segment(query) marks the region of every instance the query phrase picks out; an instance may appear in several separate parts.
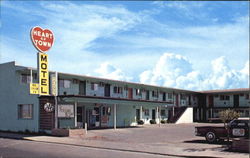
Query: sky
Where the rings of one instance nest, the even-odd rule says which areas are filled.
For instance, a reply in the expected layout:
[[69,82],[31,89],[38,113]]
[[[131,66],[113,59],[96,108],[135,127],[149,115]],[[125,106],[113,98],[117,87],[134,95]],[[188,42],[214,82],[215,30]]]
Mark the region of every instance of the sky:
[[47,52],[49,58],[49,69],[55,71],[86,75],[133,82],[191,90],[201,90],[243,88],[249,88],[249,3],[237,1],[185,1],[85,1],[1,1],[1,24],[0,63],[15,61],[22,66],[37,67],[37,52],[30,39],[30,31],[32,27],[38,26],[52,30],[55,38],[54,46]]

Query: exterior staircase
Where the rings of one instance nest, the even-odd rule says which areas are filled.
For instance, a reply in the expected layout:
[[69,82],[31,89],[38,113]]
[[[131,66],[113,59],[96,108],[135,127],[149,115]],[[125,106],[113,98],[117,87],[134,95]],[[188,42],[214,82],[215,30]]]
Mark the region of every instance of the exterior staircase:
[[169,109],[168,114],[168,123],[176,123],[178,120],[180,118],[187,108],[186,106],[181,106],[183,107],[174,107],[174,116],[173,113],[173,108]]

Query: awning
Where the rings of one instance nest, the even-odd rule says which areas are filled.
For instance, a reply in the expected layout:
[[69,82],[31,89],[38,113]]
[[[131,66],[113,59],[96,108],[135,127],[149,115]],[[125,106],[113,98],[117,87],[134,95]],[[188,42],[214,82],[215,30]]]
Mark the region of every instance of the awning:
[[140,100],[131,99],[119,98],[101,97],[85,96],[81,96],[69,95],[67,96],[60,96],[61,99],[66,102],[74,102],[83,103],[87,103],[108,104],[112,104],[127,105],[144,106],[148,105],[151,106],[166,106],[170,104],[169,102],[152,101]]

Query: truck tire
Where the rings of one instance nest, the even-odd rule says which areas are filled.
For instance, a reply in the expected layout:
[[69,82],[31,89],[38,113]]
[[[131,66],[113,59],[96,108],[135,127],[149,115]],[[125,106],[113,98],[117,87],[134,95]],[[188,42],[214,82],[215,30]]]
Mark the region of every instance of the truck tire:
[[210,143],[215,143],[217,141],[216,134],[214,132],[210,131],[208,132],[207,132],[205,137],[207,142]]

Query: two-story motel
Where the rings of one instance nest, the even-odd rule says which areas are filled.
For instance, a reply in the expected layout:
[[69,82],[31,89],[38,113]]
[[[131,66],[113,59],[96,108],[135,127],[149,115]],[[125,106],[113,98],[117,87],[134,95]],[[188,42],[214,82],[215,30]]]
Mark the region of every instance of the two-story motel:
[[[58,95],[41,96],[30,94],[29,82],[38,83],[37,69],[18,65],[14,62],[0,64],[0,108],[0,130],[23,131],[27,130],[36,132],[43,131],[49,131],[55,128],[65,128],[84,127],[85,123],[90,128],[124,127],[137,125],[137,120],[143,120],[147,125],[151,120],[155,120],[158,124],[162,120],[167,120],[172,123],[181,123],[204,122],[218,118],[218,112],[224,109],[234,109],[241,113],[241,117],[249,117],[249,108],[250,104],[249,93],[249,88],[232,89],[224,90],[196,91],[156,86],[92,77],[80,75],[56,72],[50,71],[49,76],[56,76]],[[48,103],[57,108],[51,111],[47,111],[43,106]]]

